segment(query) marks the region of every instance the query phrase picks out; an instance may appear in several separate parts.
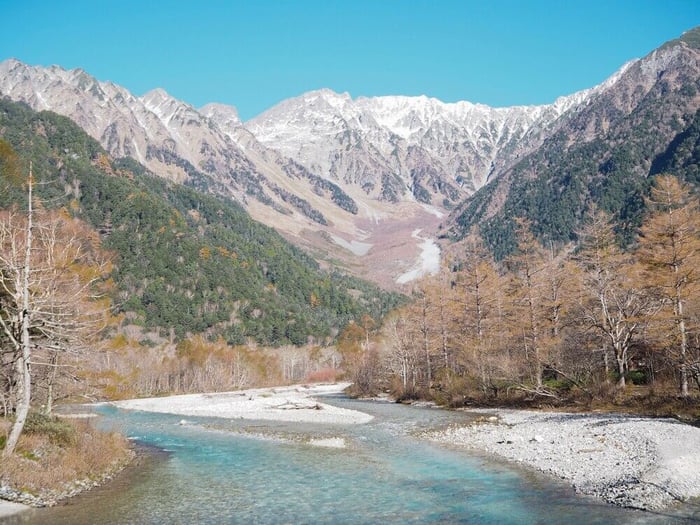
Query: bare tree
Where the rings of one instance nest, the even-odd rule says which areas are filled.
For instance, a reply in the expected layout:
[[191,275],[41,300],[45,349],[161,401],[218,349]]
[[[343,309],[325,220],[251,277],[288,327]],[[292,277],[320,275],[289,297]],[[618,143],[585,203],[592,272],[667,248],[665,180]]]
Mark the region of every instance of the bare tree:
[[[28,208],[25,227],[21,230],[15,230],[13,226],[14,221],[11,213],[7,222],[0,222],[0,247],[2,245],[0,279],[7,305],[13,303],[14,311],[0,312],[0,323],[5,334],[14,349],[18,386],[17,391],[16,418],[2,454],[8,456],[13,453],[27,417],[31,400],[31,374],[30,369],[31,343],[29,334],[30,320],[30,293],[29,286],[32,257],[33,223],[33,206],[32,199],[33,177],[30,163],[28,186]],[[24,233],[24,242],[17,238],[18,233]]]
[[406,315],[406,311],[400,311],[389,316],[384,325],[385,342],[386,350],[384,360],[390,372],[399,376],[401,383],[402,394],[415,391],[417,386],[417,367],[418,357],[415,352],[416,346],[414,342],[414,331],[411,327],[412,321]]
[[592,210],[587,224],[579,234],[581,241],[581,250],[577,256],[577,261],[582,271],[582,289],[585,296],[580,301],[580,318],[583,324],[603,338],[605,346],[611,350],[617,367],[617,388],[624,388],[629,370],[630,349],[653,311],[655,306],[641,287],[641,268],[630,255],[622,252],[617,245],[609,216],[602,211]]
[[[12,454],[23,429],[32,399],[32,384],[35,378],[33,367],[59,367],[58,355],[70,353],[78,353],[89,345],[90,340],[104,325],[108,312],[108,305],[94,287],[109,270],[109,263],[100,248],[97,234],[75,219],[60,211],[47,211],[33,202],[33,179],[30,165],[27,195],[27,210],[24,214],[16,209],[0,212],[0,328],[13,353],[16,406],[16,417],[4,451],[5,456]],[[53,381],[48,388],[50,406],[53,396]]]

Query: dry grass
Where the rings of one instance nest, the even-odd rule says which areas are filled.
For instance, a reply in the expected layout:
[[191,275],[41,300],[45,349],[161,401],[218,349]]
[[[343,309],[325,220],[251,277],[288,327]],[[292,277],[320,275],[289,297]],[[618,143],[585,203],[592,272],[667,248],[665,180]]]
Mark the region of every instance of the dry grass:
[[438,392],[432,391],[432,400],[442,405],[454,407],[474,406],[484,408],[509,408],[556,411],[579,412],[602,412],[625,413],[651,417],[669,417],[700,427],[700,392],[695,391],[687,398],[679,396],[677,386],[671,382],[663,383],[659,382],[654,385],[629,385],[623,390],[618,390],[613,383],[598,385],[592,388],[592,395],[575,388],[560,392],[560,397],[553,398],[531,394],[515,389],[508,394],[502,394],[497,397],[480,394],[474,387],[463,382]]
[[[0,466],[0,480],[3,484],[44,499],[55,500],[75,489],[79,482],[96,482],[116,471],[128,462],[132,455],[128,442],[123,436],[115,433],[106,433],[96,430],[88,420],[57,422],[62,426],[69,426],[73,432],[73,438],[65,442],[59,442],[49,433],[25,433],[21,437],[14,455],[9,458],[4,458]],[[7,432],[0,428],[0,436]]]

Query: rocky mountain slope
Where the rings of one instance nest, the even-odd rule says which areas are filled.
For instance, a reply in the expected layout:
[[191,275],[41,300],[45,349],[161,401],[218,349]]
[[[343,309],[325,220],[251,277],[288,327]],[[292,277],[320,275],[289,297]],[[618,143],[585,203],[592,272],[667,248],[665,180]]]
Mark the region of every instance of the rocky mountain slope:
[[592,202],[613,215],[617,221],[620,236],[628,241],[633,238],[644,208],[643,198],[650,176],[665,168],[691,180],[698,171],[692,167],[697,155],[680,151],[678,145],[692,146],[690,139],[698,137],[694,127],[700,105],[700,29],[695,29],[654,51],[642,59],[628,65],[612,85],[588,98],[574,110],[564,114],[542,146],[505,171],[454,212],[447,224],[446,235],[459,240],[473,227],[478,227],[497,256],[504,256],[514,248],[513,221],[514,217],[528,217],[541,240],[564,243],[576,240],[575,232]]
[[339,94],[326,89],[307,93],[281,103],[248,122],[246,126],[262,143],[301,164],[313,172],[326,174],[335,180],[358,185],[374,198],[394,202],[412,198],[428,204],[449,207],[479,188],[495,173],[538,145],[536,138],[546,134],[547,128],[564,113],[580,104],[602,86],[559,99],[552,105],[497,108],[466,102],[448,104],[433,98],[390,96],[352,99],[347,93]]
[[7,184],[2,167],[8,151],[16,151],[25,166],[31,159],[37,179],[35,194],[47,208],[66,208],[101,234],[102,246],[109,252],[113,265],[110,277],[115,285],[109,289],[115,310],[123,315],[121,325],[130,337],[150,343],[178,340],[193,334],[201,334],[213,340],[221,337],[231,345],[252,341],[265,345],[305,345],[311,340],[329,343],[350,320],[359,320],[366,314],[378,319],[401,300],[397,295],[387,293],[362,280],[323,270],[310,256],[281,237],[275,230],[259,223],[229,198],[213,196],[156,176],[130,158],[110,160],[100,145],[69,119],[48,111],[36,113],[22,104],[0,99],[0,142],[3,146],[0,158],[0,209],[6,209],[27,199],[20,185]]
[[392,283],[397,275],[407,270],[420,250],[411,235],[414,217],[435,217],[415,205],[397,215],[399,222],[412,221],[406,228],[398,228],[402,257],[393,257],[391,247],[375,246],[371,257],[361,256],[345,245],[368,240],[378,216],[391,221],[390,209],[367,198],[361,207],[357,201],[367,197],[362,190],[350,186],[345,189],[332,181],[310,172],[302,166],[266,147],[241,125],[233,107],[211,104],[199,110],[157,89],[138,97],[110,82],[100,82],[81,70],[65,70],[56,66],[47,67],[32,66],[10,59],[0,63],[0,95],[24,103],[36,110],[51,110],[70,118],[101,143],[113,158],[132,157],[160,176],[209,192],[230,197],[242,204],[254,218],[279,230],[294,242],[314,252],[319,260],[332,259],[361,275],[380,259],[400,260],[399,264],[372,274],[377,280]]
[[[256,219],[275,228],[324,263],[333,264],[391,286],[406,282],[435,266],[426,262],[426,253],[436,253],[431,240],[440,225],[444,235],[457,239],[478,224],[495,250],[507,253],[511,226],[508,217],[525,214],[534,219],[540,236],[565,242],[591,198],[617,213],[628,213],[639,204],[641,188],[625,183],[647,175],[654,156],[666,149],[675,135],[687,127],[697,107],[697,50],[685,40],[669,44],[640,61],[631,61],[599,86],[558,99],[551,105],[495,108],[467,102],[447,103],[425,97],[393,97],[356,98],[326,90],[314,91],[283,102],[244,124],[231,106],[210,103],[199,110],[157,89],[138,97],[110,82],[100,82],[81,70],[30,66],[12,59],[0,63],[0,95],[25,103],[37,110],[50,109],[73,119],[114,157],[131,156],[160,176],[236,200]],[[549,209],[549,201],[566,208]],[[445,213],[456,207],[448,221]]]

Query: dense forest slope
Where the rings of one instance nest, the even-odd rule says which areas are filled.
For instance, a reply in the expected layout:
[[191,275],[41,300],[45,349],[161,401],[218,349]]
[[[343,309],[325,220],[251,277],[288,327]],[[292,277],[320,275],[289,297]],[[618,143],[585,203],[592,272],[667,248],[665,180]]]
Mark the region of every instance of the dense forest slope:
[[700,109],[695,114],[695,116],[686,129],[676,135],[664,153],[661,154],[655,158],[651,168],[651,174],[654,175],[662,173],[673,173],[687,181],[700,186]]
[[499,259],[515,249],[514,218],[524,217],[530,220],[540,240],[560,244],[575,240],[582,218],[592,202],[615,216],[622,239],[630,241],[640,223],[650,175],[667,171],[697,183],[697,113],[700,107],[700,29],[694,29],[629,66],[615,83],[591,97],[581,106],[561,119],[557,131],[544,142],[543,146],[494,180],[470,198],[453,214],[445,235],[453,239],[461,239],[476,225],[489,245]]
[[[318,341],[331,340],[345,324],[366,314],[378,318],[401,299],[355,278],[321,271],[316,262],[273,230],[256,222],[236,203],[154,176],[133,159],[112,159],[99,144],[69,119],[50,112],[35,113],[25,105],[0,99],[0,139],[8,142],[24,161],[32,160],[38,181],[37,190],[46,207],[64,207],[96,228],[103,236],[103,246],[114,254],[115,305],[125,316],[124,324],[143,326],[143,332],[176,339],[195,332],[222,337],[231,344],[251,341],[267,345],[306,344],[310,338]],[[0,197],[0,209],[24,199],[20,189],[4,185]]]

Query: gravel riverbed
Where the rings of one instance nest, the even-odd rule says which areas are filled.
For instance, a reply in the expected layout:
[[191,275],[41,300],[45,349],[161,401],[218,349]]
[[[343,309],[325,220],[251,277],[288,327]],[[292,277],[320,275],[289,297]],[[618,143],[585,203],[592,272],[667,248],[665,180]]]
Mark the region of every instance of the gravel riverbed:
[[469,410],[481,414],[474,424],[428,433],[427,437],[433,440],[487,452],[555,476],[570,482],[578,493],[594,496],[616,505],[647,510],[661,509],[677,501],[683,501],[700,496],[700,429],[669,419],[654,419],[612,414],[584,414],[504,410]]

